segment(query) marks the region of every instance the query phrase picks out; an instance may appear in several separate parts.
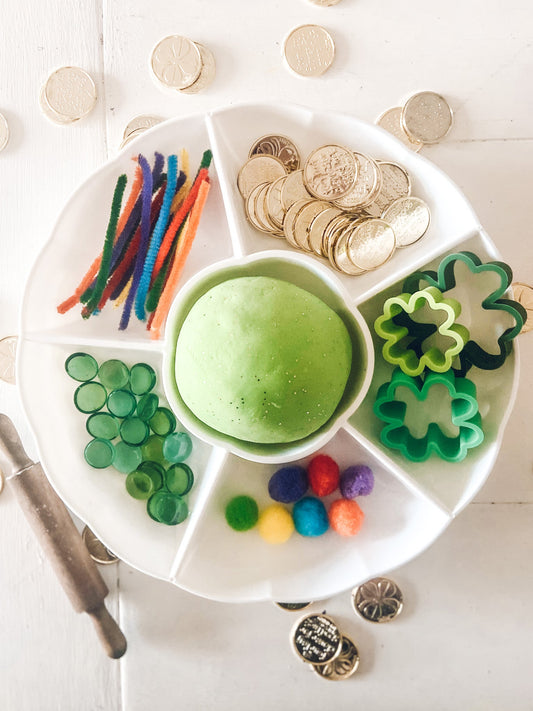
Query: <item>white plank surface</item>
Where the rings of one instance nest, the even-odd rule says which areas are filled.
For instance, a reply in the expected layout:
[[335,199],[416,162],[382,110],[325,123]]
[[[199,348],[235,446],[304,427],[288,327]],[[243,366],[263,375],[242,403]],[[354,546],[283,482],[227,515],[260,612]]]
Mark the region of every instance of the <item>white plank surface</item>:
[[[0,336],[15,333],[25,274],[71,190],[119,146],[125,123],[140,112],[170,117],[252,99],[289,101],[346,112],[370,121],[413,91],[427,87],[448,96],[457,116],[453,132],[441,145],[423,151],[459,183],[519,280],[533,282],[529,211],[533,182],[532,94],[529,89],[533,58],[531,7],[526,0],[471,2],[451,1],[437,5],[415,0],[404,6],[392,0],[344,0],[333,8],[317,8],[305,0],[273,0],[267,4],[240,0],[154,0],[94,0],[87,2],[3,0],[0,51],[0,110],[9,120],[12,140],[0,157]],[[358,621],[349,610],[347,594],[325,604],[360,646],[361,669],[352,682],[332,686],[315,678],[291,656],[287,639],[292,616],[269,605],[231,607],[197,599],[121,565],[104,571],[111,589],[110,608],[117,611],[119,579],[121,620],[131,647],[120,664],[103,657],[88,620],[73,614],[7,490],[0,498],[0,631],[0,706],[8,711],[174,709],[186,703],[192,709],[323,707],[351,708],[360,702],[373,709],[533,709],[527,613],[531,584],[533,477],[533,445],[530,437],[533,335],[521,337],[523,371],[519,396],[495,470],[476,500],[427,553],[395,574],[406,595],[406,613],[392,625],[375,628]],[[147,57],[157,40],[170,33],[182,33],[209,46],[216,56],[218,74],[212,87],[198,96],[164,94],[151,82]],[[96,110],[84,121],[69,127],[53,127],[40,114],[37,102],[40,85],[52,69],[65,63],[81,65],[97,79],[100,97]],[[294,25],[321,22],[333,33],[338,51],[334,67],[319,80],[301,80],[287,73],[280,60],[283,37]],[[14,418],[32,452],[32,442],[19,410],[15,389],[0,383],[0,409]]]

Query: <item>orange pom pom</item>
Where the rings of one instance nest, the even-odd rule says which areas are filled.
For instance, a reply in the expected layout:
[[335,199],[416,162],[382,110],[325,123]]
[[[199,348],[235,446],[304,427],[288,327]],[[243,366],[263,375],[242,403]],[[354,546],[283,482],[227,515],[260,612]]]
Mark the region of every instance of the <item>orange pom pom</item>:
[[341,536],[352,536],[358,533],[364,521],[364,514],[355,500],[340,499],[333,502],[330,507],[328,514],[331,527],[334,530]]

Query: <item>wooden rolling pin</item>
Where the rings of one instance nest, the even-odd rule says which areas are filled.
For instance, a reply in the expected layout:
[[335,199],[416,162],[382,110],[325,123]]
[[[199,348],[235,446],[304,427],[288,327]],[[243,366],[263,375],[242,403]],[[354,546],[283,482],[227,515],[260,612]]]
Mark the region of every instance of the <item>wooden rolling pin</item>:
[[87,550],[65,506],[51,486],[40,464],[32,462],[25,452],[17,432],[12,422],[7,416],[0,414],[0,467],[15,493],[19,503],[43,550],[53,567],[76,612],[87,612],[91,617],[107,654],[114,659],[120,658],[126,651],[127,643],[122,631],[106,609],[104,600],[109,590]]

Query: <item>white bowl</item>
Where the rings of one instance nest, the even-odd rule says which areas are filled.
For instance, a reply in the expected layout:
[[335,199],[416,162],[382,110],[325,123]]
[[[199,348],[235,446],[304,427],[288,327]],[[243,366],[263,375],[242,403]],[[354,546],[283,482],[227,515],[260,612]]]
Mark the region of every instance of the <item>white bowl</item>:
[[[72,397],[75,387],[64,371],[64,361],[72,351],[87,350],[99,360],[117,356],[129,364],[141,360],[152,364],[161,376],[165,342],[151,342],[142,325],[134,322],[126,332],[117,331],[119,315],[110,305],[97,317],[84,322],[75,309],[60,317],[55,306],[70,294],[102,245],[115,180],[122,171],[132,175],[131,154],[141,152],[151,158],[156,149],[167,155],[185,146],[191,153],[191,166],[199,163],[203,149],[210,147],[214,155],[213,185],[202,221],[182,278],[179,300],[202,270],[218,270],[222,259],[246,260],[274,248],[276,257],[312,267],[342,295],[354,316],[372,324],[388,295],[400,291],[403,280],[414,269],[435,268],[444,254],[463,249],[475,252],[485,261],[499,256],[462,193],[441,171],[382,130],[349,117],[292,106],[239,105],[211,113],[166,121],[145,133],[92,176],[70,197],[34,267],[27,284],[21,319],[18,378],[23,405],[35,435],[44,469],[61,497],[119,557],[141,570],[203,596],[230,601],[270,599],[293,601],[324,598],[410,560],[432,543],[484,483],[496,458],[517,387],[518,361],[516,348],[501,369],[491,372],[472,370],[470,376],[477,386],[486,440],[457,465],[433,458],[422,464],[411,463],[381,445],[379,438],[381,425],[371,412],[378,385],[387,379],[392,369],[378,354],[367,395],[352,415],[342,416],[324,441],[315,446],[337,459],[341,467],[361,462],[373,467],[376,483],[373,494],[360,501],[366,517],[363,529],[355,539],[343,539],[330,531],[318,540],[293,536],[285,546],[267,546],[254,531],[236,534],[224,521],[224,505],[231,496],[245,492],[257,498],[260,508],[269,504],[267,483],[276,466],[267,461],[251,462],[224,448],[196,438],[190,463],[198,478],[190,496],[191,516],[176,528],[157,524],[146,515],[145,506],[126,494],[123,475],[113,470],[93,470],[82,459],[87,437],[84,417],[73,408]],[[358,277],[335,275],[326,263],[296,253],[288,245],[256,231],[247,223],[236,184],[237,173],[256,137],[273,132],[291,136],[305,157],[317,145],[334,142],[404,166],[411,176],[413,192],[428,202],[433,220],[426,236],[411,247],[399,250],[382,268]],[[475,309],[484,285],[471,278],[452,294],[462,302],[464,318],[477,339],[489,333]],[[308,462],[308,450],[293,452],[298,462]],[[381,353],[378,339],[373,335],[376,353]]]

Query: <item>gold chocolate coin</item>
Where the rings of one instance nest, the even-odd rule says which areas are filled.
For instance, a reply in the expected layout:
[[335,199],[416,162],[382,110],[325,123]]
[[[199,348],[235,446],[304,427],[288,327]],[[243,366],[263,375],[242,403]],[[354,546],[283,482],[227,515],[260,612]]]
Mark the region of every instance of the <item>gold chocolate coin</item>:
[[322,678],[333,681],[341,681],[347,679],[354,674],[359,665],[359,654],[355,645],[351,639],[343,634],[341,651],[338,657],[332,661],[324,665],[313,665],[313,670]]
[[137,131],[144,131],[162,122],[163,119],[155,116],[147,115],[139,115],[130,120],[126,126],[123,133],[123,139],[127,139],[131,134]]
[[325,145],[311,152],[306,161],[304,168],[303,177],[306,188],[314,197],[324,200],[336,201],[348,194],[354,188],[358,174],[358,162],[353,152],[339,145]]
[[298,620],[294,626],[291,634],[294,651],[299,658],[308,663],[316,665],[326,664],[334,660],[342,651],[342,635],[337,625],[332,618],[324,614],[311,613]]
[[283,233],[279,231],[269,218],[266,203],[266,195],[272,183],[265,183],[255,196],[255,216],[259,224],[263,226],[263,231],[267,232],[275,236],[284,237]]
[[373,218],[365,221],[358,225],[351,233],[348,241],[347,250],[348,256],[355,266],[366,271],[372,270],[384,264],[394,253],[396,245],[395,233],[390,225],[382,219]]
[[303,178],[303,170],[297,170],[288,175],[281,188],[281,201],[282,207],[285,212],[297,201],[303,199],[308,200],[312,197],[311,195],[305,186]]
[[202,64],[201,72],[198,78],[194,83],[187,87],[179,89],[180,93],[187,94],[195,94],[205,89],[214,81],[216,74],[216,65],[213,53],[207,48],[199,43],[194,43],[200,52]]
[[280,602],[274,602],[279,607],[287,611],[299,611],[308,607],[314,603],[310,602],[290,603]]
[[349,237],[351,233],[350,229],[343,231],[338,239],[335,243],[333,249],[333,259],[339,270],[349,275],[356,276],[364,273],[364,270],[354,265],[349,257],[347,249]]
[[411,139],[427,144],[437,143],[450,131],[453,121],[453,115],[450,107],[443,97],[433,92],[420,92],[410,97],[402,109],[402,126]]
[[403,595],[396,583],[389,579],[382,577],[376,577],[353,589],[351,599],[355,611],[366,620],[377,623],[382,623],[390,621],[400,614],[403,607]]
[[281,201],[281,193],[282,187],[287,178],[286,175],[270,183],[266,196],[266,211],[271,222],[275,225],[278,230],[282,230],[285,213]]
[[103,544],[86,525],[82,533],[82,538],[92,559],[96,562],[105,565],[114,563],[118,561],[118,558],[106,548]]
[[16,384],[16,379],[15,371],[17,344],[18,340],[16,336],[9,336],[0,340],[0,380],[9,384]]
[[70,124],[74,122],[73,120],[62,116],[53,111],[46,100],[44,84],[40,91],[39,100],[39,105],[42,112],[48,120],[57,125],[65,125]]
[[335,54],[335,46],[331,35],[321,26],[308,24],[295,28],[290,32],[285,41],[283,50],[285,59],[289,67],[298,75],[308,77],[314,77],[322,75],[332,64]]
[[523,306],[527,314],[527,319],[519,333],[525,333],[531,331],[533,328],[533,288],[530,286],[519,282],[515,282],[512,284],[513,296],[514,299]]
[[299,200],[292,204],[287,212],[283,224],[283,230],[285,238],[290,245],[296,248],[300,248],[295,238],[294,229],[295,222],[300,212],[305,206],[315,201],[311,199]]
[[162,85],[174,89],[186,89],[199,79],[202,69],[202,58],[199,47],[191,40],[185,37],[177,35],[171,35],[160,40],[154,48],[151,55],[150,64],[153,74]]
[[250,223],[257,229],[262,232],[266,232],[268,231],[259,220],[256,214],[256,198],[264,187],[268,187],[270,183],[261,183],[252,190],[250,194],[245,200],[245,213]]
[[379,168],[376,162],[367,156],[360,153],[354,153],[358,168],[356,183],[350,192],[344,196],[334,201],[336,206],[346,209],[356,209],[362,207],[371,203],[377,195],[381,187],[381,177]]
[[7,146],[9,139],[9,126],[5,117],[3,114],[0,114],[0,152]]
[[318,256],[326,256],[322,250],[324,232],[331,221],[336,217],[342,214],[342,210],[333,206],[330,206],[318,214],[311,223],[309,229],[309,245],[312,251]]
[[430,223],[430,212],[428,206],[422,199],[415,197],[404,197],[396,200],[383,212],[382,219],[392,227],[396,236],[396,243],[398,247],[403,247],[412,244],[421,238],[426,232]]
[[277,157],[266,155],[254,155],[242,166],[239,172],[237,180],[238,189],[243,197],[247,198],[255,187],[264,182],[271,182],[287,174],[282,162]]
[[263,154],[272,155],[280,159],[288,173],[299,169],[300,165],[300,155],[294,143],[287,137],[280,135],[266,135],[256,140],[252,146],[249,153],[249,157],[258,154]]
[[406,132],[402,124],[402,107],[396,107],[389,109],[379,116],[375,123],[398,139],[408,147],[416,152],[420,151],[423,144],[419,141],[412,139]]
[[382,180],[381,190],[368,210],[378,216],[397,199],[410,196],[411,188],[409,174],[399,165],[395,163],[386,161],[377,161],[381,172]]
[[352,219],[345,214],[343,214],[332,221],[324,234],[323,245],[323,250],[325,255],[332,265],[340,271],[340,268],[337,264],[335,258],[335,248],[343,233],[347,230],[352,227]]
[[310,226],[315,217],[321,212],[331,205],[327,202],[318,200],[314,200],[305,205],[299,212],[294,221],[293,232],[295,241],[299,247],[305,251],[309,252],[313,251],[310,245]]
[[42,91],[41,104],[44,103],[49,111],[44,111],[45,115],[51,120],[57,123],[67,123],[79,120],[86,116],[93,109],[97,99],[97,95],[95,83],[88,73],[78,67],[66,66],[56,70],[48,77]]

